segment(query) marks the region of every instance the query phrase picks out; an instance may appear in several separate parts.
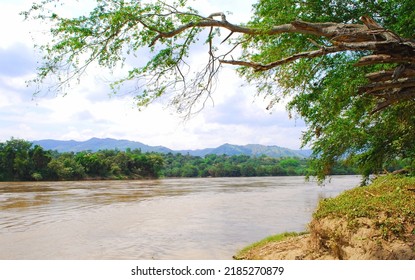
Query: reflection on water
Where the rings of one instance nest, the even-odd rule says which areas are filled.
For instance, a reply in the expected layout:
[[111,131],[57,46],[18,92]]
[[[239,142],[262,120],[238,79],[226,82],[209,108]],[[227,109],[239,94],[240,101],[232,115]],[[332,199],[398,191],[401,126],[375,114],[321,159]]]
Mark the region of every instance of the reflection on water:
[[303,177],[220,178],[176,179],[145,181],[111,181],[0,183],[0,259],[216,259],[230,259],[235,252],[243,247],[268,235],[286,231],[304,231],[319,198],[333,196],[346,189],[356,186],[360,178],[353,176],[334,176],[331,183],[320,188],[313,182],[305,182]]

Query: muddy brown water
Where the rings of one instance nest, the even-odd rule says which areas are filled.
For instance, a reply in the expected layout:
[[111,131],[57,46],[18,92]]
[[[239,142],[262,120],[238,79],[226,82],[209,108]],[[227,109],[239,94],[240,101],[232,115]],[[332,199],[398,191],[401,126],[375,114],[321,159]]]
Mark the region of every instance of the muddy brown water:
[[320,186],[313,182],[305,182],[304,177],[214,178],[180,179],[167,179],[147,181],[104,181],[0,183],[0,259],[133,259],[231,259],[233,254],[245,246],[270,235],[287,231],[304,231],[318,202],[322,198],[334,196],[343,191],[356,186],[361,178],[356,176],[333,176],[330,183]]

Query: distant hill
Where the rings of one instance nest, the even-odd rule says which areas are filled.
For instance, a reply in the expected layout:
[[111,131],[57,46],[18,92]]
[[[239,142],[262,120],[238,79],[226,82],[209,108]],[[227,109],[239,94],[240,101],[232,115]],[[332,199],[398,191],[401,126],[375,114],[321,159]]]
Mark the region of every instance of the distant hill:
[[108,138],[103,139],[99,138],[92,138],[86,141],[79,141],[69,140],[71,141],[53,140],[50,139],[46,140],[33,141],[34,144],[42,147],[48,150],[56,150],[59,152],[71,152],[90,151],[95,152],[99,150],[111,149],[126,150],[127,148],[134,149],[139,149],[143,152],[176,153],[187,154],[195,156],[204,156],[208,154],[214,154],[221,155],[225,154],[230,156],[235,155],[241,155],[256,156],[265,155],[276,158],[283,157],[299,157],[301,158],[310,156],[311,152],[310,150],[294,150],[277,146],[269,146],[254,144],[244,145],[244,146],[228,144],[224,144],[218,147],[194,150],[174,150],[161,146],[150,146],[140,142],[125,140],[119,140]]
[[156,152],[165,153],[174,152],[174,151],[165,147],[161,146],[149,146],[144,144],[140,142],[125,140],[119,140],[108,138],[100,139],[102,138],[92,138],[86,141],[79,141],[69,140],[71,141],[53,140],[50,139],[46,140],[32,141],[34,145],[38,145],[48,150],[56,150],[59,152],[71,152],[90,151],[95,152],[99,150],[111,149],[126,150],[127,148],[134,149],[141,149],[142,152]]
[[265,155],[276,158],[285,157],[299,157],[301,158],[310,156],[311,152],[310,150],[294,150],[277,146],[268,146],[256,144],[240,145],[224,144],[216,148],[211,148],[196,150],[186,150],[176,151],[183,154],[187,154],[198,156],[204,156],[208,154],[213,154],[222,155],[224,154],[232,156],[233,155],[241,155],[258,156]]

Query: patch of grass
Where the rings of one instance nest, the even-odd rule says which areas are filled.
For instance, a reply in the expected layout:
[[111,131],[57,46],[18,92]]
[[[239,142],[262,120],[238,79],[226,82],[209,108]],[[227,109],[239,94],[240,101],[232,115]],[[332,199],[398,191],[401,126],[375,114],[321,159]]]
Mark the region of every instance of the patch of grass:
[[299,236],[307,233],[305,232],[298,233],[296,232],[286,232],[279,234],[270,236],[263,239],[259,241],[249,245],[238,252],[233,258],[239,260],[239,259],[243,259],[246,254],[250,251],[256,248],[265,246],[267,244],[273,242],[277,242],[282,241],[288,238],[293,237]]
[[372,184],[366,187],[360,187],[346,191],[340,195],[334,198],[324,199],[320,202],[317,209],[313,215],[314,219],[321,219],[326,217],[333,218],[339,217],[346,218],[351,226],[355,226],[355,219],[365,217],[376,221],[376,226],[381,230],[383,238],[387,239],[392,236],[400,238],[406,232],[408,228],[415,224],[415,177],[405,177],[388,175],[377,178]]

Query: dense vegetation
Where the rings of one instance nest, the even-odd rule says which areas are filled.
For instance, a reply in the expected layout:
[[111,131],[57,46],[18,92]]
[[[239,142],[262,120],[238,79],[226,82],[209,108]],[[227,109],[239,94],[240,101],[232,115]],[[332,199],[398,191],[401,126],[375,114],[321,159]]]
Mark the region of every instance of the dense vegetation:
[[[210,154],[203,157],[168,153],[170,154],[164,155],[165,163],[163,173],[164,177],[242,177],[265,176],[287,176],[306,175],[310,172],[309,167],[308,160],[303,158],[290,157],[274,158],[263,155],[258,157],[253,157],[245,155],[232,155],[234,156]],[[343,164],[336,165],[333,174],[355,174],[355,170]]]
[[112,150],[106,150],[93,153],[87,151],[76,153],[59,153],[55,151],[46,151],[41,147],[21,139],[12,139],[4,143],[0,143],[0,181],[29,180],[74,180],[98,178],[104,179],[107,178],[115,179],[156,178],[160,176],[163,165],[163,159],[161,155],[157,154],[145,154],[138,150],[128,150],[124,151]]
[[[242,155],[236,155],[232,156],[211,154],[204,157],[169,153],[165,154],[155,153],[142,153],[139,149],[122,151],[116,150],[101,150],[97,152],[59,153],[55,151],[46,150],[25,140],[13,139],[0,144],[0,181],[31,180],[71,180],[94,179],[130,179],[172,177],[233,177],[305,175],[310,171],[307,159],[293,158],[273,158],[265,156],[253,157]],[[338,164],[334,170],[334,174],[353,174],[356,170],[343,164]]]

